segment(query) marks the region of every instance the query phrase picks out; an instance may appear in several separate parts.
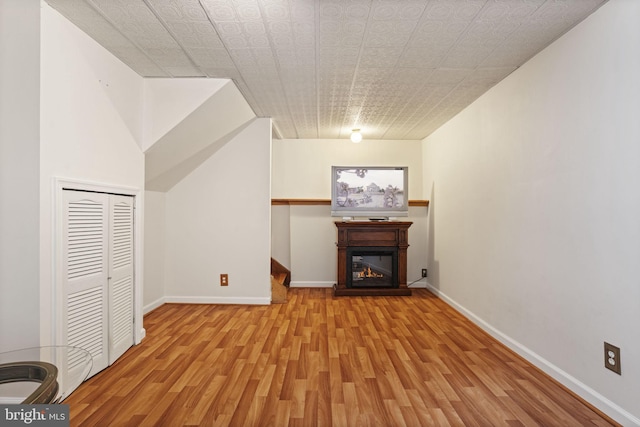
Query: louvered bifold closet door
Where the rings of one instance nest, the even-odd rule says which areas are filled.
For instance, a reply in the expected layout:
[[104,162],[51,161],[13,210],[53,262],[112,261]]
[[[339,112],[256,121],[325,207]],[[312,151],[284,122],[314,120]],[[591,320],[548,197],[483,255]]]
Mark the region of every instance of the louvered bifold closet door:
[[63,191],[64,210],[63,231],[64,236],[63,253],[63,271],[65,295],[65,305],[63,309],[63,315],[66,320],[65,337],[68,345],[82,348],[90,352],[93,360],[92,375],[108,366],[108,320],[107,315],[108,297],[107,293],[108,267],[108,220],[109,196],[105,194],[70,191]]
[[134,289],[133,250],[134,244],[133,240],[134,234],[134,198],[127,196],[118,196],[112,195],[110,201],[110,218],[109,237],[110,241],[109,286],[109,364],[112,363],[134,344],[133,327],[133,295]]

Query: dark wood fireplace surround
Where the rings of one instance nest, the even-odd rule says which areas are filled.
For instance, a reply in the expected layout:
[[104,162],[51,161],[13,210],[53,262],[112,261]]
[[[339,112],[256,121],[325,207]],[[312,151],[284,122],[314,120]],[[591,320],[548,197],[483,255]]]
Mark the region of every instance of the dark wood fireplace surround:
[[[338,230],[338,271],[337,282],[334,286],[334,295],[339,296],[411,296],[411,291],[407,286],[407,263],[408,229],[413,222],[387,221],[336,221],[335,224]],[[361,248],[376,247],[396,248],[397,252],[397,287],[374,288],[350,287],[348,279],[348,263],[352,261],[348,259],[347,250],[353,247]]]

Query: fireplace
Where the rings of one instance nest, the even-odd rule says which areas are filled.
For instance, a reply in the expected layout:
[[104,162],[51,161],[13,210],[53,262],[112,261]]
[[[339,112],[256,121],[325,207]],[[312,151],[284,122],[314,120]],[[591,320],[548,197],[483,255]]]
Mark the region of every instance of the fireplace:
[[398,280],[397,273],[398,269],[397,248],[381,247],[351,247],[347,249],[347,288],[398,288]]
[[406,285],[407,266],[408,229],[412,223],[395,221],[336,221],[335,224],[338,229],[338,267],[337,282],[334,288],[334,296],[344,296],[411,295],[411,291]]

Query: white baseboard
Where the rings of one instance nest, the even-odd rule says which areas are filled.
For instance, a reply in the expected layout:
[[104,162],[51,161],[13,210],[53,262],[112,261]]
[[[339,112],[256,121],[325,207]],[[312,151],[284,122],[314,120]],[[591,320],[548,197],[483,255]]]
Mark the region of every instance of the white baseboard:
[[165,297],[162,297],[143,307],[143,315],[145,315],[159,307],[165,303]]
[[165,303],[203,304],[231,304],[254,305],[271,305],[271,296],[259,298],[253,297],[229,297],[207,296],[169,296],[164,297]]
[[[173,297],[162,297],[151,303],[143,307],[143,315],[147,314],[166,303],[205,304],[232,304],[255,305],[267,305],[271,304],[271,298],[231,298],[209,297]],[[146,329],[142,328],[139,337],[136,341],[138,345],[146,336]]]
[[559,368],[525,346],[500,331],[449,297],[427,282],[426,287],[434,294],[453,307],[475,324],[488,333],[497,340],[518,354],[579,396],[610,417],[625,426],[633,426],[640,427],[640,419],[627,411]]
[[167,297],[162,297],[151,303],[143,307],[143,314],[147,314],[166,303],[197,304],[233,304],[256,305],[268,305],[272,303],[270,298],[257,298],[235,297],[209,297],[187,296],[165,296]]
[[290,288],[333,288],[336,282],[334,281],[290,281]]

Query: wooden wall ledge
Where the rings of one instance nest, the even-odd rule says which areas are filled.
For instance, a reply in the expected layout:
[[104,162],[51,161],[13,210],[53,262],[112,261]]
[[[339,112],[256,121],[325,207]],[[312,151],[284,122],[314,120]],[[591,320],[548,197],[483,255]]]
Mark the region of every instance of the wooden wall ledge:
[[[331,205],[331,199],[272,199],[271,202],[272,205]],[[428,207],[429,203],[429,200],[409,200],[409,206],[412,207],[422,207],[420,206]]]

